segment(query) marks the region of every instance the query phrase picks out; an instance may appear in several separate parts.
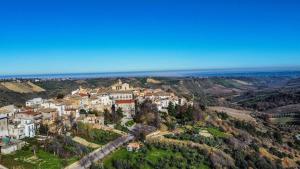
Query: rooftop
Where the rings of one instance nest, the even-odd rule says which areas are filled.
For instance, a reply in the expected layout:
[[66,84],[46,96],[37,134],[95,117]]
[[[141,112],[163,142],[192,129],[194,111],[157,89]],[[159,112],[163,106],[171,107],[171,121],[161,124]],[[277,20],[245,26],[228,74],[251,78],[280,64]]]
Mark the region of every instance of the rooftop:
[[116,102],[115,100],[116,104],[130,104],[134,103],[134,100],[116,100]]

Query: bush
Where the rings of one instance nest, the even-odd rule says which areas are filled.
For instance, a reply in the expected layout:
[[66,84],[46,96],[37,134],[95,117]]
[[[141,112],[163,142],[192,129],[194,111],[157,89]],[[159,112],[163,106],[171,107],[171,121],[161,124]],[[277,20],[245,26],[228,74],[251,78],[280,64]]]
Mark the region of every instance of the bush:
[[136,123],[132,120],[131,120],[125,123],[127,124],[124,124],[128,127],[131,127]]
[[227,113],[223,112],[219,112],[218,111],[217,116],[223,120],[227,120],[229,117]]

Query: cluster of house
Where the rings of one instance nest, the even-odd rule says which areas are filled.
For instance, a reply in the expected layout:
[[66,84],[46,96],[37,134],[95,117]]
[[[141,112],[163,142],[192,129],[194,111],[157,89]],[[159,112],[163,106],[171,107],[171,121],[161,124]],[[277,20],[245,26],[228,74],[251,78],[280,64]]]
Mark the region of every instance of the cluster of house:
[[164,91],[165,90],[159,89],[140,89],[133,92],[135,92],[134,94],[137,101],[137,102],[141,103],[146,100],[150,100],[157,105],[158,110],[161,112],[167,112],[167,109],[170,103],[173,103],[173,105],[180,105],[182,106],[186,104],[187,105],[193,105],[193,101],[189,101],[185,98],[183,97],[181,98],[177,96],[173,93]]
[[[120,108],[122,109],[125,119],[132,119],[135,112],[135,102],[142,102],[147,99],[152,100],[157,106],[159,111],[166,111],[170,102],[181,105],[186,104],[192,104],[192,103],[183,98],[179,98],[172,93],[169,93],[159,89],[152,89],[132,88],[130,85],[119,80],[117,83],[108,88],[85,89],[81,88],[71,92],[71,94],[59,99],[48,99],[36,98],[26,101],[24,108],[17,108],[13,105],[0,108],[0,139],[9,138],[13,140],[19,140],[28,137],[35,137],[37,129],[39,128],[41,124],[48,126],[49,132],[60,134],[62,128],[58,128],[57,119],[61,120],[63,126],[71,127],[73,121],[75,121],[97,125],[104,125],[104,114],[98,114],[82,113],[82,110],[87,113],[91,110],[99,112],[103,112],[104,110],[115,111]],[[8,146],[4,141],[0,142],[1,149]],[[3,153],[6,150],[2,150]]]

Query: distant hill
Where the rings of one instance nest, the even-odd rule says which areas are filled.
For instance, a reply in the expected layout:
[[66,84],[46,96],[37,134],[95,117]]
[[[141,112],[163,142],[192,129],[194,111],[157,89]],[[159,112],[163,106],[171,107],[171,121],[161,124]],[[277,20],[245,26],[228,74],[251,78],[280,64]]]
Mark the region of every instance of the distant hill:
[[4,82],[0,83],[1,87],[17,93],[36,93],[43,92],[46,90],[40,87],[41,86],[36,85],[29,81],[27,82]]
[[162,83],[158,80],[151,78],[147,78],[147,83],[148,83],[152,84],[150,83],[155,84],[160,84]]

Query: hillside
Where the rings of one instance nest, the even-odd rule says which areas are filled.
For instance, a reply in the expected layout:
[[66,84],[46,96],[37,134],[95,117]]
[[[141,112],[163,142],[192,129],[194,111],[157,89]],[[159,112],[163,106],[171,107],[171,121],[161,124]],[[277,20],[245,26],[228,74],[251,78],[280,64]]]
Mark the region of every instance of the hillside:
[[46,90],[36,85],[29,81],[27,82],[4,82],[0,83],[0,86],[1,84],[2,88],[5,88],[11,91],[18,93],[34,93],[43,92]]
[[[190,99],[194,98],[198,103],[210,106],[223,106],[235,108],[243,108],[255,110],[264,111],[287,105],[300,103],[299,94],[300,88],[300,80],[298,79],[285,77],[279,78],[272,77],[254,78],[245,77],[225,78],[221,77],[211,78],[192,78],[174,77],[170,78],[162,77],[156,77],[154,81],[160,83],[149,83],[149,78],[122,78],[122,81],[129,83],[135,87],[154,88],[160,88],[174,92],[176,95],[183,96]],[[25,100],[35,97],[39,97],[48,98],[55,97],[59,94],[68,94],[81,86],[85,88],[105,87],[109,86],[117,81],[117,78],[98,78],[93,79],[71,80],[48,80],[36,82],[34,83],[26,81],[20,83],[14,82],[0,82],[0,105],[2,106],[8,104],[24,104]]]

